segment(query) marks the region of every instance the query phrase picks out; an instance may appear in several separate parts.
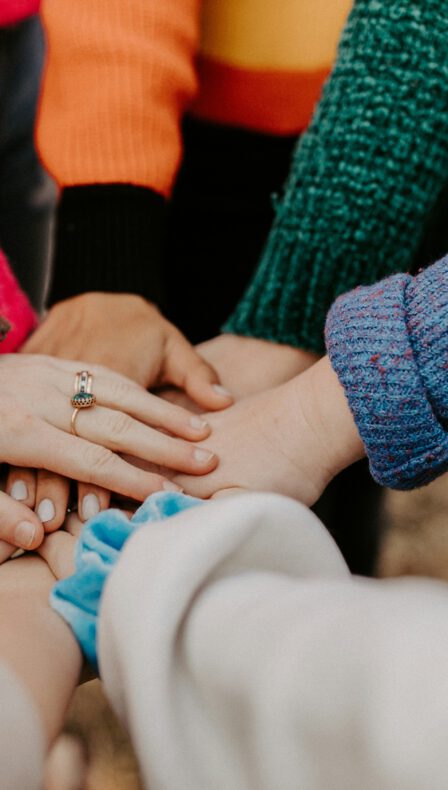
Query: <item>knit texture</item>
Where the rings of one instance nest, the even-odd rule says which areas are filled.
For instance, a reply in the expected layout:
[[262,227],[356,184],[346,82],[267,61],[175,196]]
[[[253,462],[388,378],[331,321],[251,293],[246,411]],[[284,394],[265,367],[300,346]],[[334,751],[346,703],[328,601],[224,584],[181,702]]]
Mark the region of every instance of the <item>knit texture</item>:
[[26,295],[21,289],[4,255],[0,250],[0,353],[10,353],[15,351],[21,346],[37,323],[37,318]]
[[224,331],[259,337],[320,352],[324,350],[323,333],[326,313],[336,296],[361,283],[371,283],[390,273],[410,269],[424,232],[425,226],[448,175],[448,4],[445,0],[357,0],[341,40],[337,62],[310,127],[297,146],[283,197],[276,207],[276,218],[257,272],[239,306],[224,327]]
[[401,273],[373,286],[361,287],[337,300],[328,316],[326,328],[327,349],[333,366],[344,388],[368,456],[373,477],[380,484],[399,489],[409,489],[429,482],[448,469],[448,436],[444,423],[448,414],[448,256],[414,278]]
[[37,130],[39,152],[46,168],[60,186],[106,183],[129,183],[148,187],[166,196],[170,191],[181,155],[180,119],[196,89],[193,58],[199,35],[199,0],[167,0],[163,2],[139,0],[45,0],[42,6],[42,16],[48,43]]
[[164,292],[161,273],[160,261],[165,241],[166,223],[166,201],[162,196],[146,188],[123,184],[99,184],[68,187],[63,190],[58,204],[51,289],[48,298],[49,304],[89,291],[138,293],[164,308]]

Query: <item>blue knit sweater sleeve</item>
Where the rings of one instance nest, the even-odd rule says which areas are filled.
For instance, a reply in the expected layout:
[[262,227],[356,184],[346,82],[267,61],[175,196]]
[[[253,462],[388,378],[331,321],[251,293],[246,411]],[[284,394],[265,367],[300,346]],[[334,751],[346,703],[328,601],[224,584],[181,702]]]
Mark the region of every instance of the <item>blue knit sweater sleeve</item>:
[[395,275],[373,286],[359,288],[339,298],[329,312],[326,327],[327,350],[333,366],[343,386],[369,459],[372,475],[380,484],[399,489],[409,489],[429,482],[448,469],[448,435],[446,431],[448,416],[448,256],[414,277],[406,274]]

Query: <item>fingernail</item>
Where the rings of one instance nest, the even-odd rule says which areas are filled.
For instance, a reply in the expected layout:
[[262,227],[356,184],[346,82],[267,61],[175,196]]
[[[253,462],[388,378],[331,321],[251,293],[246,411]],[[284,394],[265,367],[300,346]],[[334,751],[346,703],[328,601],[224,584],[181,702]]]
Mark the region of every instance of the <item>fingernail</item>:
[[23,480],[16,480],[13,485],[11,489],[10,494],[12,498],[18,501],[25,501],[28,497],[28,488],[26,484]]
[[14,542],[21,547],[26,549],[30,547],[34,540],[36,532],[36,528],[34,524],[30,523],[31,522],[21,521],[17,526],[14,533]]
[[230,398],[232,397],[231,393],[225,388],[221,385],[217,384],[213,384],[215,385],[212,385],[214,390],[218,395],[223,397]]
[[214,455],[214,453],[210,451],[201,449],[196,449],[193,454],[196,461],[200,464],[204,465],[210,461]]
[[86,521],[95,516],[100,512],[100,504],[99,500],[97,496],[93,494],[89,494],[83,497],[82,504],[82,515],[84,520]]
[[190,420],[190,426],[196,430],[202,431],[209,427],[209,424],[204,420],[199,417],[195,416],[193,416]]
[[50,521],[54,518],[56,513],[54,503],[49,499],[45,497],[40,503],[37,509],[37,514],[42,522],[45,523]]
[[163,483],[162,488],[167,491],[170,491],[183,492],[183,488],[182,488],[174,483],[173,483],[169,481]]

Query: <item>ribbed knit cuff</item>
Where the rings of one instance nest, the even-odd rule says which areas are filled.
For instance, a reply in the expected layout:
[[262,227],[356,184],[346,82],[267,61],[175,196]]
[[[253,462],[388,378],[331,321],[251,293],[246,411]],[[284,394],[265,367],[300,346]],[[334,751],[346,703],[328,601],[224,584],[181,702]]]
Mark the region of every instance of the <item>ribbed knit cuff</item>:
[[70,186],[63,190],[58,210],[52,283],[49,298],[49,304],[89,291],[137,293],[163,307],[163,291],[161,273],[162,250],[165,236],[166,202],[162,196],[147,188],[124,184]]
[[342,36],[333,72],[325,87],[310,126],[297,146],[281,200],[276,200],[276,217],[257,271],[224,331],[272,340],[317,352],[323,351],[325,316],[335,298],[360,284],[368,285],[386,276],[412,268],[435,204],[448,179],[448,61],[445,54],[448,26],[448,4],[442,0],[411,0],[356,0]]
[[[333,366],[342,384],[368,456],[372,475],[379,484],[398,489],[410,489],[429,482],[448,469],[448,437],[432,405],[435,397],[430,360],[441,351],[441,345],[433,346],[427,333],[428,347],[424,349],[425,333],[420,329],[427,325],[418,319],[416,307],[421,305],[421,313],[427,317],[433,312],[432,322],[435,327],[439,318],[430,300],[430,294],[440,281],[439,270],[431,266],[422,279],[400,274],[373,286],[360,288],[338,299],[329,312],[326,327],[327,350]],[[444,360],[448,347],[448,332],[445,327]],[[448,277],[442,286],[448,299]]]
[[448,255],[443,259],[419,273],[417,277],[413,278],[406,288],[406,300],[410,341],[421,377],[429,400],[440,422],[445,426],[448,420]]

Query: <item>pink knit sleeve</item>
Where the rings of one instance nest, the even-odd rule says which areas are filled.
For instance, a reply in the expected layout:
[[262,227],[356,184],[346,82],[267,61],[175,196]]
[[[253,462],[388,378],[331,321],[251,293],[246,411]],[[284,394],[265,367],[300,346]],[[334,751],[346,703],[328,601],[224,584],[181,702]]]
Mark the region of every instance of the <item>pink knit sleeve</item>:
[[0,0],[0,27],[2,27],[15,24],[32,15],[37,13],[39,10],[40,0]]
[[0,250],[0,353],[8,353],[18,350],[37,323],[37,318],[26,295],[21,289],[12,271],[4,254]]

